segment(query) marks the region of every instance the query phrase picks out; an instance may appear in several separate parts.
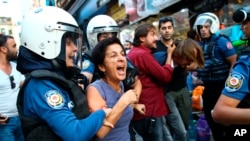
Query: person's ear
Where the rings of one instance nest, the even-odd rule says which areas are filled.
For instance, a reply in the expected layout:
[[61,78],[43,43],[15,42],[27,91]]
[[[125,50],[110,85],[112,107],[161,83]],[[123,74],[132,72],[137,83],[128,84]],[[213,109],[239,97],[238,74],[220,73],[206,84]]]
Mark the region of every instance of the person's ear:
[[0,49],[1,52],[7,52],[7,47],[5,46],[1,46]]
[[140,40],[143,44],[145,42],[146,38],[147,37],[140,37]]
[[106,70],[103,64],[99,64],[101,65],[98,65],[98,69],[103,72],[107,71]]

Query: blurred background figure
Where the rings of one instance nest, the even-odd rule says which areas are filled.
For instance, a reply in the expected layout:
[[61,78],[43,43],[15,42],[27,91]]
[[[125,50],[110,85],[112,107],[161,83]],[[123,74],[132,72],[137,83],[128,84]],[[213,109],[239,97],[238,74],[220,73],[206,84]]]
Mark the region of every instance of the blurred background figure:
[[15,63],[11,61],[16,61],[17,57],[17,51],[18,51],[16,43],[13,37],[12,36],[4,35],[0,35],[0,79],[1,77],[0,86],[0,140],[3,141],[24,141],[23,133],[22,132],[21,125],[17,108],[16,104],[17,98],[20,88],[22,85],[25,78],[20,72],[16,70],[16,63]]
[[124,47],[126,51],[126,53],[127,55],[132,47],[132,42],[128,40],[125,40]]

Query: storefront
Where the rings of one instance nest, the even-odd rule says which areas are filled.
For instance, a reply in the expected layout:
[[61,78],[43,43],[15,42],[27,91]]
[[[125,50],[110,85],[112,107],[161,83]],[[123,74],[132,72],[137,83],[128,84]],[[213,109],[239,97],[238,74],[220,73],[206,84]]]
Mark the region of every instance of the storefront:
[[[159,18],[163,17],[164,16],[170,16],[174,19],[175,33],[174,38],[182,39],[186,38],[187,33],[189,30],[189,11],[183,4],[181,7],[177,7],[181,4],[177,4],[181,2],[179,0],[171,1],[167,0],[161,1],[153,1],[150,6],[147,6],[148,0],[144,1],[143,0],[143,4],[137,3],[137,6],[134,4],[134,8],[131,8],[132,6],[130,5],[130,9],[126,9],[126,4],[125,7],[125,11],[128,15],[129,17],[133,17],[128,19],[129,23],[129,24],[122,27],[121,28],[120,38],[122,42],[126,40],[128,40],[132,41],[133,39],[134,29],[141,24],[146,23],[150,23],[157,27],[157,31],[158,29],[158,24]],[[169,12],[162,12],[166,9],[170,7],[174,7],[175,11]],[[135,7],[138,7],[142,9],[141,6],[144,5],[144,11],[141,10],[137,8],[137,10]],[[145,8],[148,7],[150,8]]]
[[[197,15],[204,12],[214,12],[219,18],[222,26],[229,27],[235,24],[232,20],[232,13],[238,8],[248,4],[250,0],[212,0],[214,1],[208,0],[199,1],[195,0],[111,0],[93,0],[89,1],[85,1],[83,5],[81,6],[78,5],[79,8],[72,13],[83,30],[85,30],[89,20],[94,16],[100,14],[105,14],[109,15],[116,20],[118,24],[121,28],[120,38],[122,42],[126,40],[132,41],[133,37],[134,29],[139,25],[146,22],[155,25],[158,29],[158,21],[160,17],[166,16],[170,16],[174,19],[175,33],[174,37],[178,39],[183,39],[187,37],[187,32],[193,28],[193,24]],[[221,32],[229,32],[225,30],[230,28],[226,28]],[[232,35],[234,34],[228,33],[226,33]],[[75,9],[71,7],[70,9]]]
[[[232,41],[239,40],[239,36],[243,36],[243,34],[240,30],[240,26],[233,22],[232,18],[233,12],[239,8],[250,4],[250,0],[227,0],[229,1],[220,0],[208,1],[210,0],[199,1],[195,1],[189,0],[190,5],[186,3],[181,2],[177,2],[174,4],[164,8],[158,6],[157,9],[162,9],[156,14],[149,14],[143,17],[138,16],[138,18],[130,22],[130,24],[126,26],[122,27],[121,35],[120,36],[122,41],[129,39],[133,39],[133,32],[136,27],[144,22],[151,23],[158,28],[158,22],[159,18],[165,16],[171,16],[174,20],[175,31],[174,38],[177,39],[182,39],[187,38],[187,32],[193,28],[193,24],[196,18],[200,13],[207,12],[211,12],[215,13],[218,17],[221,23],[221,29],[220,33],[228,36]],[[136,14],[139,15],[141,14]]]

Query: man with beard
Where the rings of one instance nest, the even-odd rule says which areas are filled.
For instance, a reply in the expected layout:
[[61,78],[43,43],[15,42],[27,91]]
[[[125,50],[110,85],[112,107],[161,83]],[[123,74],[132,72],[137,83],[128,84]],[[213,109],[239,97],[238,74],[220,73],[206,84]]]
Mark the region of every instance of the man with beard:
[[13,37],[12,36],[4,35],[0,35],[0,79],[1,77],[0,86],[0,140],[3,141],[24,141],[23,134],[21,129],[21,125],[18,112],[16,105],[17,96],[20,88],[25,78],[20,72],[16,70],[16,63],[10,61],[13,61],[17,59],[17,48],[16,43]]
[[168,140],[166,136],[168,130],[166,129],[164,117],[169,113],[169,109],[164,98],[164,84],[169,82],[172,77],[173,69],[171,66],[172,54],[175,48],[175,45],[169,48],[168,53],[168,57],[164,60],[165,64],[161,66],[154,58],[151,51],[154,48],[156,48],[156,40],[157,42],[156,30],[154,26],[150,24],[143,24],[138,26],[135,30],[133,43],[134,47],[130,51],[127,56],[134,65],[138,68],[139,72],[138,76],[141,81],[142,85],[142,91],[139,100],[138,104],[144,104],[146,108],[145,111],[147,112],[143,115],[136,111],[134,112],[134,116],[131,123],[136,132],[142,137],[144,141],[157,141]]

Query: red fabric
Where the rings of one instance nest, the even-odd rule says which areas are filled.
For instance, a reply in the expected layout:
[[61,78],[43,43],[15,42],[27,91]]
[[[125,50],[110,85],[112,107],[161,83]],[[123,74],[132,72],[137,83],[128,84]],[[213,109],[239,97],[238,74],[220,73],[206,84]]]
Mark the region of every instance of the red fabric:
[[145,116],[148,117],[152,116],[154,117],[158,117],[166,115],[169,113],[169,110],[164,97],[164,88],[163,84],[166,83],[170,82],[172,76],[173,70],[173,68],[169,65],[160,66],[158,62],[156,61],[151,53],[151,49],[141,46],[139,47],[134,47],[132,48],[127,56],[138,69],[139,71],[139,78],[142,84],[142,92],[139,101],[139,103],[145,104],[146,108],[146,115],[144,116],[135,111],[134,115],[133,120],[138,120],[144,118]]

